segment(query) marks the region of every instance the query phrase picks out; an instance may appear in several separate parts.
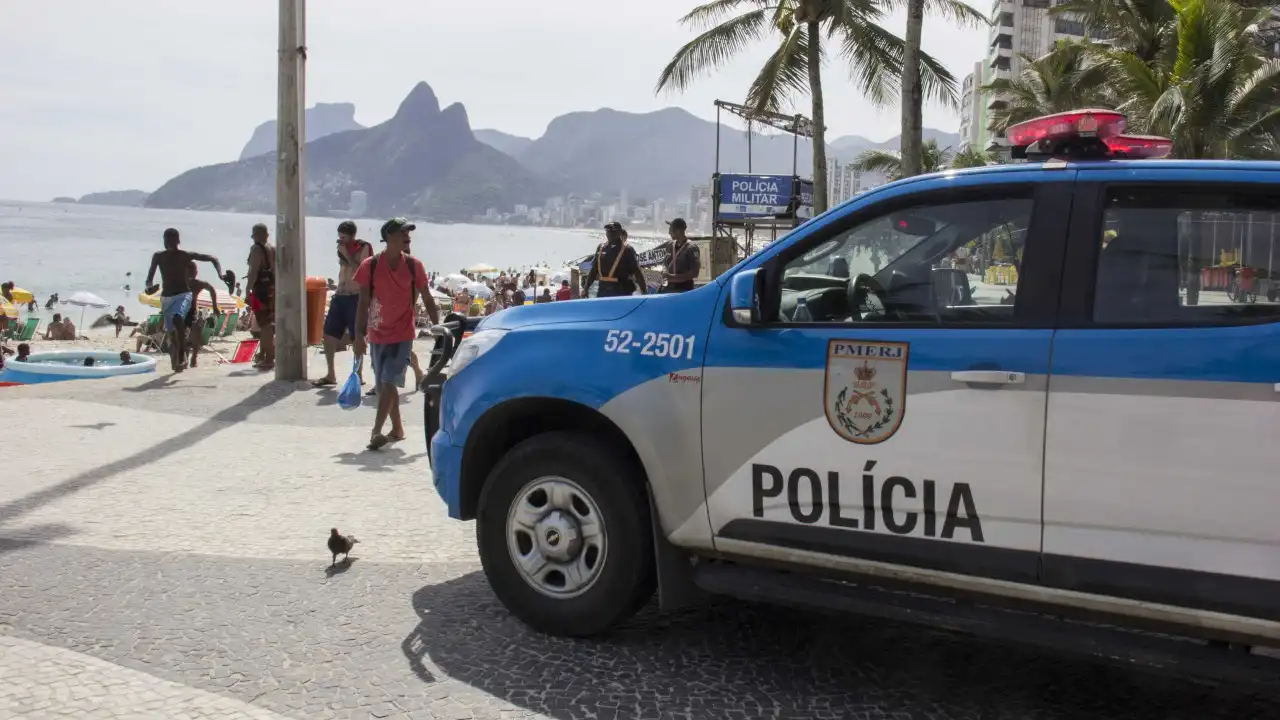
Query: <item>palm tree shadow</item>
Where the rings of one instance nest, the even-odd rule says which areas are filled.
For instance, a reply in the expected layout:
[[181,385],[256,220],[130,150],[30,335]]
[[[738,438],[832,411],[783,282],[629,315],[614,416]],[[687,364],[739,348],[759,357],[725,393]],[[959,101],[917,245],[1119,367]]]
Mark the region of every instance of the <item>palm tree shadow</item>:
[[[139,469],[187,448],[195,441],[204,439],[216,433],[228,425],[242,421],[258,410],[272,405],[290,395],[295,390],[286,383],[267,383],[258,388],[255,392],[232,405],[219,411],[194,428],[127,457],[89,470],[54,485],[0,505],[0,524],[10,521],[47,504],[113,477]],[[157,381],[152,381],[143,385],[149,385]]]
[[112,427],[118,424],[114,422],[98,422],[98,423],[74,425],[67,426],[71,428],[94,430],[101,431],[108,427]]
[[9,530],[18,537],[0,537],[0,555],[9,552],[29,547],[42,545],[61,538],[69,536],[75,533],[73,527],[60,523],[52,523],[26,528]]

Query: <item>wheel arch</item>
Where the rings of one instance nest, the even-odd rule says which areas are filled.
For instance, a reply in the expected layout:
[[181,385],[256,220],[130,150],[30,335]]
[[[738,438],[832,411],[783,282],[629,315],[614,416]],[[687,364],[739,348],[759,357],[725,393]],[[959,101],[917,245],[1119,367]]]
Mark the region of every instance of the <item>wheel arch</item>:
[[506,452],[521,442],[541,434],[558,431],[577,431],[599,436],[626,453],[640,471],[648,487],[647,472],[636,448],[620,427],[602,413],[579,402],[551,397],[525,397],[506,401],[486,411],[475,423],[468,433],[461,464],[459,506],[461,520],[475,519],[481,494],[489,474]]

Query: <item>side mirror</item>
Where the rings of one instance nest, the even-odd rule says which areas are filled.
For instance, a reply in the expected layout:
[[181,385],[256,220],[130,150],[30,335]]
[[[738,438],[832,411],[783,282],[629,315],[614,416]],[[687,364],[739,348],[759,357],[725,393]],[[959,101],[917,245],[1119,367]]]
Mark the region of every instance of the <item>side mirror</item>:
[[741,325],[751,325],[760,323],[760,296],[758,290],[758,286],[763,277],[760,269],[756,268],[739,272],[730,279],[729,305],[734,321]]

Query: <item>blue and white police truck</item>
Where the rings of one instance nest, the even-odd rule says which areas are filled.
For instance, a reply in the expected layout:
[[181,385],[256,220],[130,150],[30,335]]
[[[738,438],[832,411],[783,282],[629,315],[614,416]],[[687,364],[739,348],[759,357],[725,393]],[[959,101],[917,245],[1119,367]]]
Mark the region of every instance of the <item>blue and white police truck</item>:
[[526,624],[550,634],[590,637],[624,622],[657,593],[663,605],[677,604],[697,590],[809,606],[943,618],[937,606],[989,608],[1169,632],[1211,645],[1257,650],[1280,643],[1280,305],[1230,290],[1240,267],[1250,267],[1259,283],[1273,279],[1280,196],[1280,162],[1169,161],[1170,140],[1124,134],[1125,117],[1110,110],[1087,110],[1045,117],[1009,128],[1010,143],[1028,162],[913,177],[866,192],[803,225],[698,289],[681,294],[564,302],[512,309],[485,319],[458,347],[427,405],[433,480],[453,519],[475,520],[479,555],[496,596]]

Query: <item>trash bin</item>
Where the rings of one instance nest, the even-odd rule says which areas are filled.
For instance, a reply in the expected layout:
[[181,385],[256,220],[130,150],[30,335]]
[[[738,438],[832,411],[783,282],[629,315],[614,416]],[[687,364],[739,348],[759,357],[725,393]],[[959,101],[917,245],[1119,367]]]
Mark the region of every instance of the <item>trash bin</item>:
[[326,311],[327,287],[327,279],[319,276],[308,276],[305,281],[307,317],[307,345],[315,345],[321,343],[323,339],[323,328]]

